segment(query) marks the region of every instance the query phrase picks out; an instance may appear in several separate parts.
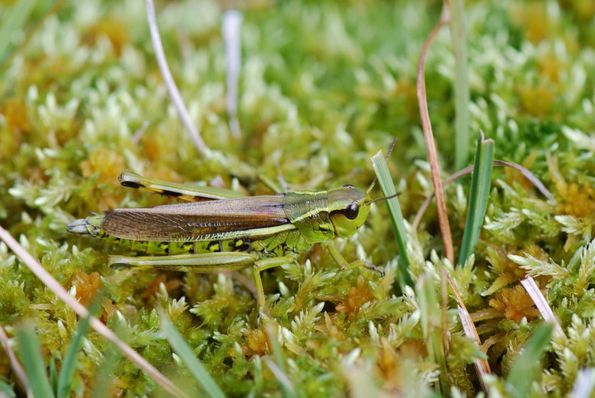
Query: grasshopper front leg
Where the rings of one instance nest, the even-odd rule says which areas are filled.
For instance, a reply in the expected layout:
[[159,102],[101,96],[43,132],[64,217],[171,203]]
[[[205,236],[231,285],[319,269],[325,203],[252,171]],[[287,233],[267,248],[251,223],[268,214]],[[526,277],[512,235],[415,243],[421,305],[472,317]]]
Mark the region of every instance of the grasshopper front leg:
[[265,296],[260,272],[268,269],[287,264],[294,259],[288,256],[271,258],[260,259],[255,255],[243,252],[216,252],[212,253],[186,254],[163,256],[141,256],[135,257],[114,255],[109,257],[109,266],[153,267],[166,270],[189,271],[204,273],[239,270],[249,266],[253,266],[253,275],[257,291],[257,300],[261,314],[265,309]]

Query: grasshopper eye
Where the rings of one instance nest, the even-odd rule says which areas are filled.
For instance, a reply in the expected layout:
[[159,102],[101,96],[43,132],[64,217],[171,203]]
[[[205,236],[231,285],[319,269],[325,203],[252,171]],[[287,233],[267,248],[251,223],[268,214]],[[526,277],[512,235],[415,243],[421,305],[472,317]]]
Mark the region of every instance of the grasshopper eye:
[[352,202],[343,212],[343,213],[347,219],[353,220],[357,218],[359,213],[359,206],[357,202]]

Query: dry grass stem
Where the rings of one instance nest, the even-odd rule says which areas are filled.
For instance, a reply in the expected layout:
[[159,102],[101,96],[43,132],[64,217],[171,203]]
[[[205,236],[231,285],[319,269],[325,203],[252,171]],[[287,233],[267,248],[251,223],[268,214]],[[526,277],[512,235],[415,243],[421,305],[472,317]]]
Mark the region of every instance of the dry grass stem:
[[448,22],[448,9],[444,6],[440,19],[423,44],[421,53],[419,59],[417,74],[417,96],[419,107],[422,126],[428,159],[431,169],[431,175],[437,204],[439,225],[443,244],[446,256],[454,264],[454,251],[441,177],[440,168],[435,141],[433,135],[427,102],[426,90],[424,73],[427,54],[430,46],[435,37],[443,26]]
[[15,374],[19,383],[22,388],[26,393],[28,398],[33,398],[33,394],[31,390],[28,385],[27,378],[23,368],[17,358],[9,343],[9,339],[3,327],[0,324],[0,341],[6,353],[10,363],[11,367]]
[[238,110],[238,96],[239,89],[238,87],[241,63],[241,33],[242,13],[237,10],[228,10],[223,14],[222,31],[225,44],[226,66],[226,108],[229,120],[229,125],[233,138],[239,138],[241,134],[240,126],[237,114]]
[[545,321],[550,323],[554,325],[554,332],[557,337],[564,337],[565,335],[559,323],[547,301],[540,290],[534,279],[530,276],[520,281],[521,283],[536,306],[541,315]]
[[210,150],[204,142],[197,129],[194,125],[173,78],[166,59],[157,24],[155,14],[154,5],[152,0],[146,0],[147,16],[147,20],[149,25],[152,44],[159,67],[161,73],[172,101],[177,111],[181,121],[201,155],[207,158],[210,154]]
[[[448,273],[444,272],[449,285],[454,295],[457,302],[457,307],[459,316],[465,335],[475,341],[480,349],[483,349],[482,343],[476,328],[463,300],[456,285]],[[485,376],[491,374],[491,370],[487,360],[475,360],[474,363],[482,387],[487,393],[488,389],[485,380]]]
[[[531,171],[516,163],[502,160],[494,160],[494,166],[510,167],[517,170],[534,185],[539,192],[549,200],[555,200],[552,194],[544,185]],[[414,218],[412,225],[413,229],[417,230],[421,221],[431,202],[434,197],[434,191],[424,201],[418,210]],[[473,170],[473,166],[468,166],[456,172],[451,175],[444,180],[444,186],[447,186],[463,176],[471,174]]]

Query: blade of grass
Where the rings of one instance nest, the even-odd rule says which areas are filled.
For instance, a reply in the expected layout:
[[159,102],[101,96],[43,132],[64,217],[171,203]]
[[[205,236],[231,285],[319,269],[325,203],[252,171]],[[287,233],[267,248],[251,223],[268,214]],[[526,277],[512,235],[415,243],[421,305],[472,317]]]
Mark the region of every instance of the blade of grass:
[[267,365],[275,377],[279,382],[284,392],[284,397],[294,397],[295,395],[292,384],[289,378],[285,372],[281,370],[277,364],[269,357],[265,357],[264,361]]
[[494,141],[490,139],[485,139],[482,134],[478,140],[476,153],[475,157],[474,168],[469,196],[469,203],[466,222],[459,257],[458,264],[462,265],[472,253],[477,243],[487,207],[488,200],[491,184],[491,174],[493,165]]
[[117,362],[120,356],[118,352],[113,345],[109,345],[106,352],[104,352],[103,359],[100,365],[99,365],[97,374],[93,384],[93,391],[90,398],[102,398],[111,397],[110,389],[112,388],[113,375],[115,371]]
[[0,379],[0,397],[5,398],[3,397],[10,398],[15,398],[16,394],[11,386],[3,381],[4,380]]
[[1,20],[0,29],[0,65],[2,65],[8,54],[8,50],[11,45],[13,40],[17,34],[23,31],[24,26],[36,3],[36,0],[20,0],[13,5],[8,12],[6,12]]
[[58,373],[56,367],[56,359],[54,356],[50,356],[48,369],[48,373],[50,385],[52,389],[55,394],[57,393],[58,375]]
[[[391,217],[391,221],[396,237],[397,244],[400,252],[400,258],[397,276],[397,280],[401,288],[408,286],[413,287],[413,281],[409,271],[409,265],[410,263],[407,252],[407,237],[405,225],[400,205],[397,197],[386,200]],[[380,151],[371,158],[373,167],[382,191],[385,197],[396,195],[397,193],[389,171],[387,162],[381,151]]]
[[464,11],[463,0],[447,0],[451,15],[450,28],[455,58],[455,83],[454,87],[455,95],[455,167],[458,169],[464,166],[467,162],[469,151],[469,111],[468,107],[470,95],[468,76],[468,66]]
[[435,291],[435,287],[430,277],[426,275],[422,275],[418,280],[416,287],[416,294],[420,309],[422,330],[428,351],[429,356],[431,361],[439,365],[440,369],[439,379],[440,387],[442,394],[446,394],[450,391],[447,377],[448,371],[446,364],[443,341],[442,318],[440,311],[440,305]]
[[0,325],[0,341],[6,353],[10,363],[11,367],[17,378],[17,381],[22,389],[26,392],[28,398],[32,397],[32,392],[28,384],[27,378],[24,371],[11,346],[7,335],[5,331],[3,326]]
[[440,167],[428,109],[425,80],[424,74],[426,58],[430,45],[442,27],[449,19],[447,7],[443,7],[442,13],[440,19],[423,44],[419,59],[417,73],[416,89],[422,127],[427,154],[429,165],[430,163],[432,181],[436,198],[439,226],[445,254],[452,264],[454,261],[454,252],[446,205],[441,177]]
[[541,325],[536,328],[533,334],[529,339],[520,355],[514,361],[506,380],[507,389],[513,398],[520,398],[529,396],[531,385],[540,371],[540,361],[549,343],[552,336],[553,326],[547,323]]
[[285,360],[281,346],[278,340],[271,321],[267,319],[267,323],[265,329],[268,342],[273,354],[274,362],[269,360],[265,360],[270,369],[278,380],[283,392],[283,396],[286,398],[291,398],[296,397],[295,389],[289,377],[285,367]]
[[[76,313],[82,317],[87,317],[89,314],[88,310],[66,291],[57,280],[52,277],[32,255],[27,252],[4,228],[0,227],[0,240],[4,241],[6,244],[37,278],[61,300]],[[98,333],[116,346],[125,356],[142,370],[167,392],[177,397],[187,397],[187,395],[175,385],[146,360],[136,351],[124,342],[110,329],[98,319],[93,317],[90,321],[91,327]]]
[[70,389],[72,382],[72,380],[77,363],[77,356],[81,349],[84,337],[87,335],[90,325],[91,314],[97,314],[99,307],[99,303],[95,300],[89,311],[89,316],[81,318],[76,331],[67,349],[58,378],[56,393],[58,397],[65,397],[70,396]]
[[25,323],[17,332],[17,340],[23,363],[28,379],[31,388],[35,397],[42,397],[46,398],[54,397],[46,372],[38,337],[31,324]]
[[163,333],[176,353],[189,370],[208,396],[215,398],[225,398],[225,395],[218,385],[202,364],[165,314],[162,311],[160,315],[161,323],[161,328]]

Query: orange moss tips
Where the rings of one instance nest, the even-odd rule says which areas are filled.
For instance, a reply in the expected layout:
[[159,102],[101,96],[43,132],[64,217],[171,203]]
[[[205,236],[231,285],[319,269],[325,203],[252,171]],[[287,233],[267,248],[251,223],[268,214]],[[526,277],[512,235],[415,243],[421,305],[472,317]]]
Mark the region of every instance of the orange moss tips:
[[260,329],[253,329],[245,332],[246,338],[246,342],[243,348],[244,355],[248,356],[252,356],[256,355],[261,356],[266,355],[269,351],[269,345],[266,333]]
[[[115,152],[104,149],[99,149],[90,153],[87,159],[83,161],[79,164],[83,177],[87,179],[97,177],[97,192],[93,193],[93,197],[99,198],[94,207],[100,210],[104,210],[117,207],[121,200],[124,194],[124,190],[117,186],[117,178],[121,171],[125,169],[125,162],[122,156]],[[108,185],[112,185],[117,189],[113,190],[105,189],[105,187],[100,187],[101,184]]]
[[519,97],[522,110],[526,113],[532,116],[548,118],[552,117],[551,112],[556,98],[556,94],[550,86],[545,86],[542,85],[538,86],[519,86],[516,91]]
[[159,161],[162,157],[162,153],[165,148],[163,146],[163,140],[159,135],[153,134],[145,134],[142,138],[142,144],[143,150],[148,159],[153,162]]
[[[96,296],[98,292],[102,289],[103,285],[100,274],[97,272],[93,272],[89,274],[82,272],[77,272],[73,277],[71,283],[76,289],[76,296],[79,302],[86,307],[88,307]],[[109,298],[104,298],[101,302],[102,314],[101,312],[100,319],[105,322],[113,315],[117,309]]]
[[89,178],[97,174],[99,183],[114,183],[117,179],[118,176],[125,167],[125,163],[123,157],[116,152],[105,149],[99,149],[90,153],[87,159],[80,163],[80,167],[83,177]]
[[27,107],[23,100],[18,98],[10,98],[3,102],[0,108],[0,113],[4,116],[7,125],[10,130],[22,132],[30,130],[30,126]]
[[490,299],[489,304],[491,307],[502,313],[504,317],[518,323],[525,317],[528,321],[539,316],[539,312],[530,297],[523,288],[522,286],[518,285],[511,288],[506,288],[499,292],[494,299]]
[[595,217],[595,190],[592,185],[585,183],[581,184],[573,182],[563,185],[559,191],[560,199],[557,205],[557,212],[560,214],[570,215],[581,218],[584,217]]
[[382,377],[385,382],[384,387],[388,389],[394,389],[399,386],[397,384],[399,370],[398,365],[399,365],[398,356],[396,350],[391,346],[387,340],[383,338],[377,361],[378,368]]
[[551,36],[552,22],[548,14],[545,2],[521,2],[519,3],[514,3],[511,13],[513,23],[519,27],[524,33],[527,39],[533,43],[538,43]]
[[349,291],[341,303],[336,306],[336,311],[339,312],[348,314],[354,314],[358,313],[362,306],[367,302],[371,301],[374,297],[372,292],[364,278],[359,275],[356,286],[351,287]]
[[83,37],[83,42],[87,44],[95,44],[100,37],[105,36],[110,42],[116,55],[120,56],[125,45],[127,45],[130,41],[130,36],[127,25],[118,19],[116,18],[106,18],[97,21],[86,30]]
[[92,300],[103,286],[99,272],[93,272],[90,274],[83,272],[77,272],[73,277],[71,283],[76,289],[76,296],[79,302],[86,307],[88,307]]
[[140,297],[146,305],[152,304],[159,293],[161,284],[163,284],[169,296],[172,292],[172,291],[178,288],[184,284],[182,280],[176,277],[168,280],[168,276],[172,274],[165,272],[160,272],[148,286],[140,293]]
[[556,84],[560,83],[560,79],[561,75],[565,70],[567,66],[559,56],[557,56],[551,52],[547,52],[538,58],[537,61],[538,67],[540,71],[540,75],[545,78],[549,80],[552,84]]

